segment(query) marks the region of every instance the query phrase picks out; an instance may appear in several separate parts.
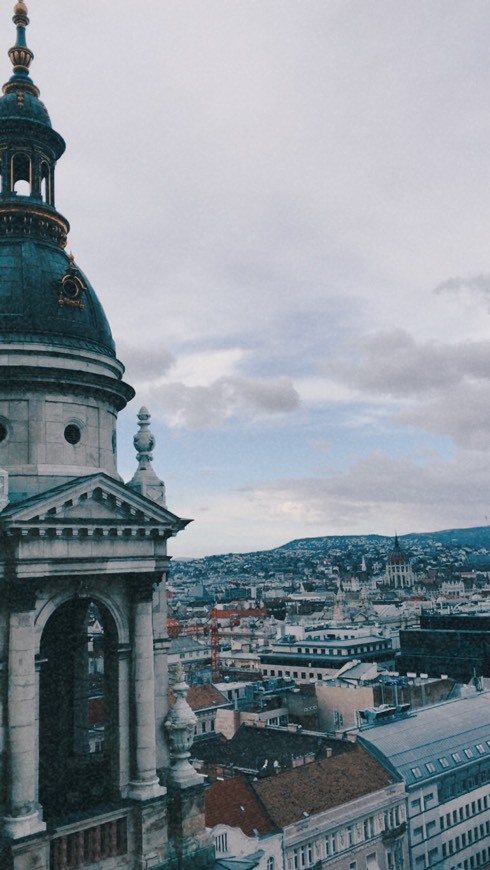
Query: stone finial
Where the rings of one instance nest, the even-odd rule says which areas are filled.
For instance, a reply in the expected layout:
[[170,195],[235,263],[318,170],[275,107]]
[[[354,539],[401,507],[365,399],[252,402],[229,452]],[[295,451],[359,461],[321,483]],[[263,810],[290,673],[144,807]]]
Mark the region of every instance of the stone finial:
[[149,464],[153,459],[152,452],[156,443],[153,433],[149,430],[151,415],[146,407],[142,406],[137,416],[138,417],[140,430],[134,437],[133,442],[135,447],[138,452],[137,458],[140,463],[140,468],[147,468]]
[[29,22],[28,14],[28,10],[23,0],[19,0],[14,7],[14,15],[13,20],[16,25],[27,26]]
[[190,749],[194,741],[194,731],[197,719],[186,700],[187,691],[189,687],[185,681],[185,674],[181,664],[176,668],[175,681],[172,687],[175,699],[174,704],[167,716],[165,723],[170,749],[171,765],[169,773],[169,784],[181,789],[202,784],[204,777],[196,772],[188,760],[190,756]]
[[147,408],[142,406],[137,416],[138,420],[139,430],[134,436],[133,441],[137,454],[138,468],[128,486],[148,498],[164,506],[166,504],[164,483],[158,478],[152,466],[153,452],[156,442],[155,438],[150,429],[151,415]]

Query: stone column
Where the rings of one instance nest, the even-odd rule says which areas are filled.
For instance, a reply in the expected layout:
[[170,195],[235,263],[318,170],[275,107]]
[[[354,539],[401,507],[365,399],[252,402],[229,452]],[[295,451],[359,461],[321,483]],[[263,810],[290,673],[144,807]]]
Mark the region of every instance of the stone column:
[[74,738],[74,752],[80,762],[86,763],[90,753],[89,736],[89,711],[88,707],[89,689],[89,675],[88,670],[89,666],[88,643],[88,605],[82,603],[80,610],[76,615],[75,621],[76,627],[76,635],[80,640],[75,649],[73,698]]
[[36,778],[38,737],[36,723],[37,710],[35,653],[34,600],[22,600],[17,596],[12,596],[9,630],[8,691],[8,782],[9,815],[4,818],[4,829],[8,838],[17,839],[45,830],[46,825],[40,818],[36,802],[37,792]]
[[133,744],[135,748],[135,756],[133,760],[134,779],[129,783],[129,797],[138,800],[144,800],[165,794],[167,790],[161,786],[156,771],[155,681],[154,674],[152,613],[152,601],[153,595],[152,576],[135,577],[133,603],[133,635],[132,658],[133,679],[132,683],[134,718],[133,727],[135,731]]
[[155,590],[153,600],[154,665],[155,671],[155,701],[156,723],[156,764],[158,773],[164,776],[169,764],[169,757],[164,725],[168,710],[168,654],[170,643],[167,632],[166,571],[162,576],[162,581]]
[[131,742],[130,738],[131,678],[131,647],[125,643],[118,646],[118,692],[119,708],[118,727],[119,735],[118,746],[119,756],[117,763],[119,770],[119,788],[122,795],[126,797],[128,793],[129,784],[131,777],[131,767],[130,750]]
[[156,765],[159,772],[166,771],[169,766],[169,755],[164,726],[166,717],[168,713],[168,701],[167,697],[168,687],[168,652],[171,640],[167,637],[155,639],[154,648],[155,678],[156,735]]

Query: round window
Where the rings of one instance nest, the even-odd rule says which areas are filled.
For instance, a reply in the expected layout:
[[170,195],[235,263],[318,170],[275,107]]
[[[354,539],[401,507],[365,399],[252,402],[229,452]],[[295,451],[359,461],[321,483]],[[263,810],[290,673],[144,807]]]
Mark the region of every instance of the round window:
[[65,439],[69,444],[75,445],[79,443],[81,437],[81,433],[80,428],[74,424],[70,424],[65,427],[64,434]]
[[63,291],[69,298],[74,299],[79,295],[80,288],[77,282],[73,279],[69,278],[63,282]]

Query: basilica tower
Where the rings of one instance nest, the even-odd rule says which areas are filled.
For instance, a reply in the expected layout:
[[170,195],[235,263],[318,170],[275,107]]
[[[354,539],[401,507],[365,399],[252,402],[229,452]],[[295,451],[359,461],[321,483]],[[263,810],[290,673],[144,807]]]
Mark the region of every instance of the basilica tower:
[[0,102],[0,467],[8,471],[9,495],[11,503],[79,476],[101,470],[116,478],[116,416],[135,392],[122,379],[124,368],[116,358],[114,342],[104,311],[87,278],[66,250],[69,222],[55,209],[55,166],[65,149],[63,138],[53,130],[48,113],[29,74],[33,55],[26,43],[27,11],[24,3],[16,3],[14,17],[17,33],[16,45],[8,52],[14,69]]
[[96,866],[101,870],[130,870],[212,866],[212,852],[204,828],[202,780],[189,766],[181,746],[190,740],[189,725],[176,710],[169,719],[167,705],[166,577],[168,569],[167,540],[188,525],[165,507],[164,486],[153,470],[148,410],[141,408],[136,445],[139,467],[127,486],[117,472],[116,415],[135,394],[125,381],[107,320],[91,284],[66,248],[69,225],[55,205],[55,172],[66,145],[53,126],[29,71],[33,56],[26,39],[27,7],[20,1],[14,7],[16,42],[9,52],[13,70],[0,99],[0,857],[1,870],[63,870]]

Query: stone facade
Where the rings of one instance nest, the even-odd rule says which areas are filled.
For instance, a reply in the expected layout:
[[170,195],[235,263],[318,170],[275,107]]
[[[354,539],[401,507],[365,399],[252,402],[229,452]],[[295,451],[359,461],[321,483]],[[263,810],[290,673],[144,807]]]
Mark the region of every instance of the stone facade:
[[[147,408],[139,410],[139,431],[135,437],[138,467],[132,481],[125,486],[117,472],[116,415],[135,394],[124,378],[104,312],[87,278],[64,250],[69,224],[54,208],[54,168],[66,145],[53,128],[28,70],[33,56],[26,44],[27,8],[19,1],[13,10],[18,40],[9,53],[14,71],[0,99],[0,291],[0,811],[0,866],[6,870],[63,870],[95,866],[101,870],[131,870],[211,866],[215,855],[205,831],[202,778],[195,773],[185,779],[174,774],[166,733],[168,676],[166,608],[167,540],[188,524],[165,508],[165,487],[151,466],[153,443]],[[176,729],[183,727],[176,712],[173,722]]]

